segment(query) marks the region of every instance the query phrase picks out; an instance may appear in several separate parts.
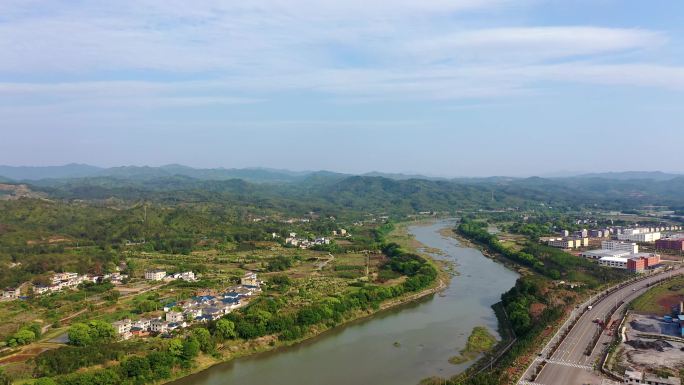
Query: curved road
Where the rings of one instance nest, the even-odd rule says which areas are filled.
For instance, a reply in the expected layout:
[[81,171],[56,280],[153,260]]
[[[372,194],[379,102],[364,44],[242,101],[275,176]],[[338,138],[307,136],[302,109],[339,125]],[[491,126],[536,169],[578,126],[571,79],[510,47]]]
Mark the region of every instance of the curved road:
[[[598,318],[602,320],[606,318],[611,310],[620,302],[624,302],[618,310],[625,306],[648,289],[647,284],[651,284],[664,278],[684,273],[684,268],[679,267],[672,270],[655,274],[647,278],[628,284],[593,304],[593,308],[583,313],[577,322],[550,358],[546,359],[555,338],[544,347],[540,357],[536,359],[528,369],[519,384],[570,385],[600,384],[606,383],[600,375],[593,367],[596,361],[601,355],[604,342],[609,342],[612,338],[603,333],[590,356],[585,355],[585,351],[593,339],[599,327],[594,321]],[[547,363],[533,382],[529,381],[531,373],[543,359]],[[576,312],[580,311],[585,308],[587,304],[583,304]],[[575,312],[569,317],[574,318]],[[616,310],[615,315],[619,314]]]

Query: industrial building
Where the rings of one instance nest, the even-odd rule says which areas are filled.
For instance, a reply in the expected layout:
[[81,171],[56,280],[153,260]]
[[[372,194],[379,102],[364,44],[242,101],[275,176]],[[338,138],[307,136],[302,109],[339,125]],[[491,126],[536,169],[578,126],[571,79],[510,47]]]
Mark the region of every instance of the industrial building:
[[598,250],[590,250],[581,252],[580,255],[581,256],[588,259],[593,259],[597,260],[606,257],[628,257],[633,254],[629,251],[617,250],[609,250],[602,249]]
[[582,252],[580,256],[590,259],[599,259],[605,257],[630,257],[630,256],[638,253],[639,249],[638,245],[635,243],[631,243],[619,241],[601,241],[602,248],[599,250],[591,250]]
[[608,267],[624,269],[627,269],[628,258],[622,257],[613,257],[607,256],[609,257],[603,257],[598,260],[599,265]]

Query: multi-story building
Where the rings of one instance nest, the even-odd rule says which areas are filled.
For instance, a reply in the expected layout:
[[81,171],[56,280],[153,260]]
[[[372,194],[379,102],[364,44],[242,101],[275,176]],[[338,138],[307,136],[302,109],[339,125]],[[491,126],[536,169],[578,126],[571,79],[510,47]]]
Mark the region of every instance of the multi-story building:
[[163,270],[159,269],[155,269],[153,270],[149,270],[145,272],[145,279],[150,280],[158,281],[163,280],[166,276],[166,272]]
[[112,327],[113,326],[115,330],[122,339],[127,339],[131,337],[132,335],[131,336],[132,321],[129,319],[125,319],[123,320],[117,321],[112,323]]
[[639,248],[638,244],[632,242],[612,241],[601,241],[601,248],[604,250],[616,250],[625,251],[631,254],[635,254],[639,252]]
[[627,269],[633,272],[642,272],[648,269],[652,269],[660,264],[660,256],[656,254],[643,253],[632,256],[628,261]]
[[572,249],[577,248],[584,247],[588,246],[589,242],[588,238],[576,238],[552,238],[548,240],[548,246],[566,249]]
[[661,238],[661,233],[658,231],[652,231],[656,229],[646,228],[637,228],[635,229],[624,229],[622,234],[617,234],[617,239],[621,241],[642,242],[648,243],[656,241]]
[[609,267],[616,268],[627,269],[628,259],[629,258],[621,257],[603,257],[598,260],[599,265]]
[[168,322],[161,319],[153,319],[150,324],[150,331],[157,333],[164,333],[168,331]]
[[581,252],[580,255],[585,258],[598,260],[604,257],[629,257],[632,253],[628,251],[620,250],[601,249],[599,250],[590,250]]
[[667,250],[684,251],[684,238],[666,238],[664,239],[657,240],[655,245],[656,249]]
[[149,319],[141,319],[133,323],[132,327],[147,331],[150,329],[151,325],[151,320]]

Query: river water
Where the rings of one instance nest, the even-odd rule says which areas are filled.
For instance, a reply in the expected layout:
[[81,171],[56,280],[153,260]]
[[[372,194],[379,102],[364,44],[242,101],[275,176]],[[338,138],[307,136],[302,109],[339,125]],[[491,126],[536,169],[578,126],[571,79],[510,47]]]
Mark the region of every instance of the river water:
[[516,273],[485,257],[477,249],[462,247],[455,239],[438,234],[441,229],[455,226],[453,221],[439,221],[427,226],[414,226],[409,229],[416,239],[428,247],[442,250],[443,254],[434,254],[432,258],[454,262],[459,275],[452,278],[450,285],[441,293],[332,330],[320,336],[293,347],[247,357],[216,366],[192,376],[176,381],[172,385],[320,385],[372,384],[377,385],[415,385],[422,379],[432,376],[447,377],[464,371],[473,361],[454,366],[447,361],[463,348],[470,333],[475,326],[487,326],[496,336],[497,321],[491,306],[500,300],[500,295],[512,287],[518,277]]

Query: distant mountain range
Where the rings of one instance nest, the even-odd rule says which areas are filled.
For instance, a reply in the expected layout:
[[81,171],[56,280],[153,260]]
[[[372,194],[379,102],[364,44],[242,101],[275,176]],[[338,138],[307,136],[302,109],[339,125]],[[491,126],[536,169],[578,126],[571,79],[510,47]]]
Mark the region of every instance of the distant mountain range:
[[659,172],[633,172],[590,174],[564,178],[536,177],[524,178],[502,177],[448,179],[405,174],[393,174],[374,172],[363,175],[355,175],[323,171],[298,172],[261,168],[235,169],[197,169],[180,165],[168,165],[159,167],[135,166],[104,168],[78,164],[43,167],[18,167],[0,166],[0,181],[27,184],[31,190],[58,199],[102,200],[116,198],[132,201],[146,199],[168,202],[183,201],[231,201],[252,204],[257,200],[260,206],[311,203],[369,211],[373,208],[404,213],[431,210],[443,211],[458,208],[495,208],[549,205],[580,208],[595,207],[622,209],[657,204],[684,210],[684,176]]
[[[166,165],[158,167],[142,166],[127,166],[104,168],[81,164],[69,164],[62,166],[32,167],[28,166],[0,166],[0,176],[15,181],[30,181],[106,177],[143,180],[154,178],[162,178],[176,176],[184,176],[204,180],[219,180],[240,179],[251,182],[260,183],[268,182],[275,183],[286,183],[299,181],[319,172],[299,172],[262,168],[228,169],[223,168],[207,169],[198,169],[176,164]],[[326,174],[336,174],[327,172],[320,172]]]
[[[301,181],[308,178],[324,177],[329,178],[342,178],[354,175],[327,171],[293,171],[280,169],[262,168],[221,168],[201,169],[175,164],[166,165],[157,167],[143,166],[125,166],[105,168],[83,164],[74,163],[61,166],[0,166],[0,180],[27,181],[35,181],[47,179],[65,179],[103,177],[110,177],[126,179],[143,179],[183,176],[203,180],[219,180],[240,179],[255,183],[288,183]],[[593,173],[568,176],[555,176],[550,174],[544,179],[558,179],[591,178],[615,180],[644,180],[665,181],[684,176],[684,174],[675,174],[658,171],[647,172],[635,171],[619,172]],[[503,182],[527,178],[519,178],[500,176],[486,177],[452,178],[428,176],[417,174],[387,173],[372,171],[359,176],[379,177],[396,180],[418,179],[435,181],[478,182]]]

